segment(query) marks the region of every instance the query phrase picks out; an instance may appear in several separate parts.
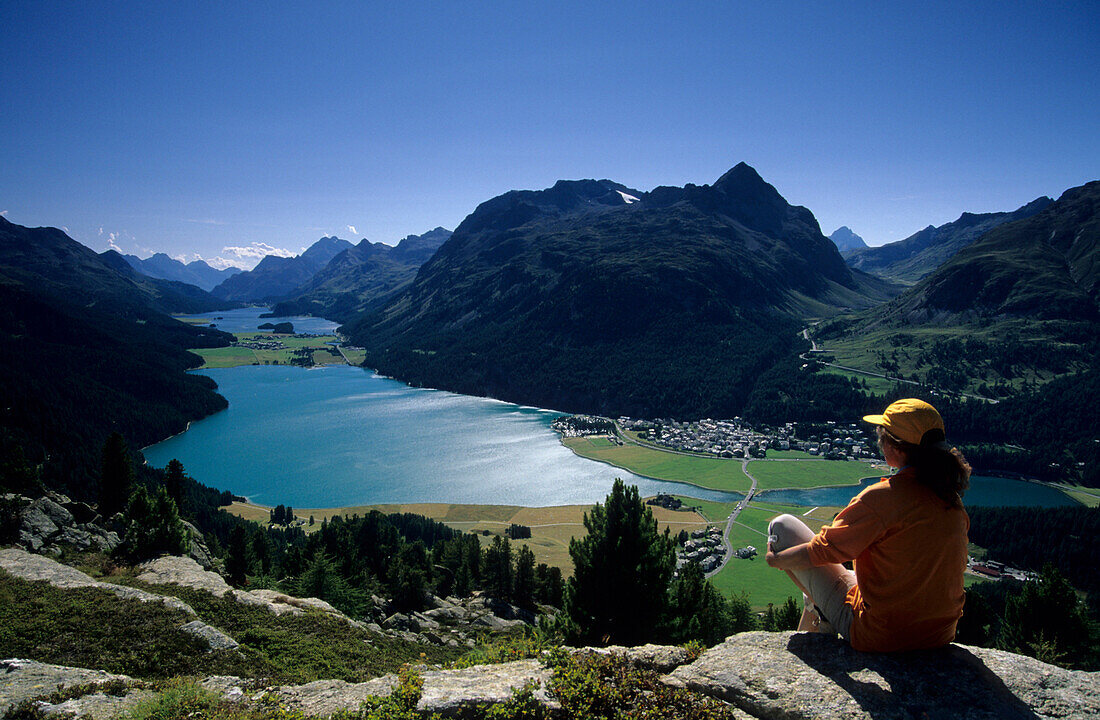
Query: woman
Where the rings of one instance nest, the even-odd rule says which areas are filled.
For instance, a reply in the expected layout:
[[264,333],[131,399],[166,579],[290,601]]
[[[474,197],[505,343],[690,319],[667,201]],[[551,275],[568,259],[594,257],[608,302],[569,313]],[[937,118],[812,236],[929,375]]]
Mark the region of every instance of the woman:
[[[771,521],[767,563],[786,572],[804,593],[806,604],[799,630],[815,629],[821,616],[857,650],[883,652],[937,647],[952,642],[964,602],[963,575],[967,559],[967,534],[969,523],[961,498],[969,484],[970,467],[959,451],[946,444],[942,418],[932,405],[917,399],[903,399],[892,404],[880,415],[865,416],[864,420],[875,425],[884,459],[898,472],[861,491],[834,520],[815,535],[802,521],[786,514]],[[853,560],[854,571],[847,570],[840,563]]]

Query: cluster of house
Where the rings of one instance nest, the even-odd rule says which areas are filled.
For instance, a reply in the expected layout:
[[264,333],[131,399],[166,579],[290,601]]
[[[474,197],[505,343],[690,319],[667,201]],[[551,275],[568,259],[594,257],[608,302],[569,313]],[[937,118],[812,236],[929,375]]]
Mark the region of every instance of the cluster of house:
[[255,350],[280,350],[285,349],[285,345],[281,340],[273,339],[261,339],[261,336],[254,339],[233,343],[234,346]]
[[558,417],[551,423],[551,427],[565,438],[599,435],[610,435],[614,440],[614,425],[612,421],[603,417],[581,414]]
[[1031,572],[1012,567],[999,562],[988,560],[980,561],[968,556],[967,566],[968,570],[973,573],[989,579],[999,580],[1003,578],[1009,578],[1025,582],[1037,579],[1036,573]]
[[679,451],[713,455],[727,458],[766,457],[767,450],[799,450],[828,459],[842,460],[876,457],[877,453],[867,440],[865,430],[857,425],[831,422],[819,426],[808,439],[796,438],[794,422],[779,427],[758,429],[738,417],[728,420],[705,419],[683,422],[671,419],[645,420],[623,417],[617,420],[621,427],[638,433],[647,442]]
[[701,529],[693,531],[690,538],[685,541],[682,547],[677,553],[677,569],[690,562],[694,562],[699,564],[704,573],[714,570],[722,563],[722,558],[727,553],[722,541],[722,528],[712,526],[705,530]]

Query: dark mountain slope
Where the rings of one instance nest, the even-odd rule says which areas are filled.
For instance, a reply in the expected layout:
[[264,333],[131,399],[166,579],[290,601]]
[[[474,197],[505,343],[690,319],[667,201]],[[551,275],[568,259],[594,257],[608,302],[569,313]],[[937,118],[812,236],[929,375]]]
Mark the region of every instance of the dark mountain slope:
[[183,430],[187,422],[226,407],[211,379],[184,372],[201,361],[186,348],[227,345],[230,337],[213,329],[193,327],[172,319],[158,310],[166,297],[114,269],[98,255],[53,228],[24,228],[0,219],[0,347],[0,396],[5,400],[0,412],[0,467],[22,452],[32,463],[41,463],[45,482],[82,498],[94,497],[100,450],[106,437],[115,430],[123,434],[137,448]]
[[[422,268],[409,288],[380,310],[346,327],[354,342],[368,348],[367,364],[412,382],[567,410],[648,415],[737,414],[759,373],[782,357],[793,357],[800,316],[834,309],[837,301],[858,307],[873,304],[871,281],[850,271],[807,209],[791,206],[750,167],[741,163],[711,186],[661,187],[645,194],[606,180],[562,181],[545,191],[513,191],[481,204]],[[890,292],[880,284],[873,292]]]
[[246,302],[265,302],[281,300],[291,295],[298,288],[306,283],[335,256],[344,250],[354,246],[347,241],[336,237],[323,237],[300,255],[292,258],[284,258],[271,255],[264,257],[253,270],[240,273],[225,280],[211,292],[216,296],[224,299]]
[[1100,181],[1068,190],[1039,214],[997,226],[894,300],[862,313],[820,325],[815,337],[841,365],[891,376],[918,379],[941,391],[965,391],[985,397],[1010,398],[1061,377],[1095,371],[1098,354],[1100,262]]
[[226,279],[242,272],[239,268],[230,267],[223,270],[216,270],[200,259],[185,264],[163,253],[157,253],[146,259],[142,259],[134,255],[126,255],[122,256],[135,270],[150,277],[187,283],[200,288],[208,292]]
[[380,243],[372,243],[365,239],[359,245],[346,249],[337,255],[305,284],[296,290],[294,298],[277,304],[272,311],[277,315],[316,315],[347,322],[410,283],[420,266],[451,236],[451,232],[439,227],[420,236],[410,235],[393,247]]
[[1037,215],[998,226],[965,248],[937,270],[877,314],[884,320],[902,316],[909,322],[944,316],[1012,316],[1036,319],[1097,320],[1100,316],[1097,292],[1100,278],[1100,180],[1066,191],[1059,199]]
[[929,226],[905,239],[878,247],[859,249],[844,255],[849,266],[884,277],[907,283],[915,282],[931,272],[948,260],[960,250],[999,225],[1033,216],[1048,207],[1053,201],[1046,197],[1041,197],[1012,212],[976,214],[964,212],[958,220],[938,227]]

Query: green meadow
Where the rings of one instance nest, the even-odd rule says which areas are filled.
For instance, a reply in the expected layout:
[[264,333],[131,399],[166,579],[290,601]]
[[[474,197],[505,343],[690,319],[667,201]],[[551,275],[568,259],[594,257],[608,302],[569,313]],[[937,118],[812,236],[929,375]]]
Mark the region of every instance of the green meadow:
[[237,344],[258,341],[279,343],[282,347],[275,349],[253,349],[236,344],[229,347],[197,349],[193,351],[204,359],[203,368],[221,368],[248,365],[290,364],[297,351],[310,349],[314,365],[343,364],[349,361],[353,364],[360,364],[364,356],[364,351],[344,351],[347,356],[347,361],[338,351],[334,353],[329,350],[337,339],[334,335],[300,338],[287,335],[274,335],[269,333],[249,332],[236,335]]
[[758,490],[789,488],[801,489],[815,487],[856,484],[862,478],[874,476],[881,473],[868,464],[856,461],[809,460],[754,460],[749,463],[748,472],[758,480]]
[[580,456],[604,462],[647,477],[687,483],[710,489],[746,493],[751,486],[751,481],[744,473],[739,460],[694,456],[663,451],[631,444],[617,445],[608,442],[606,438],[593,437],[565,438],[562,442]]

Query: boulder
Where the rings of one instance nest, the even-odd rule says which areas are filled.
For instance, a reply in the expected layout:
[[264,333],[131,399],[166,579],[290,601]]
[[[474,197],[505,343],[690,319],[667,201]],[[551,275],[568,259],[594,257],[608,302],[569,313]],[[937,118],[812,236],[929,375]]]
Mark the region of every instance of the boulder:
[[[456,670],[420,670],[423,681],[422,694],[416,710],[424,714],[438,713],[445,717],[453,717],[477,706],[501,703],[511,698],[513,691],[532,681],[539,683],[540,687],[535,694],[536,698],[551,707],[557,706],[544,690],[551,673],[536,660],[521,660],[507,663],[477,666]],[[398,681],[394,674],[362,683],[349,683],[337,680],[318,681],[304,685],[279,687],[271,690],[277,697],[280,704],[308,715],[326,716],[341,710],[355,710],[369,696],[386,696],[392,692]]]
[[[23,659],[11,658],[0,660],[0,717],[6,716],[8,709],[24,701],[46,696],[56,691],[62,692],[75,687],[103,685],[110,683],[114,685],[128,685],[132,682],[129,677],[101,671],[52,665]],[[86,715],[100,717],[107,715],[102,704],[94,709],[89,707],[86,711],[76,708],[74,700],[54,705],[44,702],[37,706],[44,716],[64,714],[69,715]],[[109,696],[92,692],[87,697],[94,695],[104,699]]]
[[206,641],[209,646],[210,651],[223,650],[234,650],[239,647],[239,643],[232,638],[221,631],[198,620],[196,620],[183,625],[180,629],[184,632],[201,638]]
[[996,720],[1008,718],[1039,718],[1080,719],[1100,717],[1100,674],[1066,670],[1026,657],[1000,651],[956,645],[935,650],[889,654],[859,653],[839,639],[819,634],[751,632],[735,635],[664,677],[664,682],[722,699],[759,718],[790,720],[820,718],[831,720],[937,718]]

